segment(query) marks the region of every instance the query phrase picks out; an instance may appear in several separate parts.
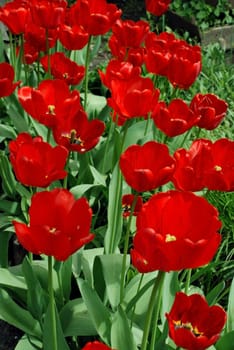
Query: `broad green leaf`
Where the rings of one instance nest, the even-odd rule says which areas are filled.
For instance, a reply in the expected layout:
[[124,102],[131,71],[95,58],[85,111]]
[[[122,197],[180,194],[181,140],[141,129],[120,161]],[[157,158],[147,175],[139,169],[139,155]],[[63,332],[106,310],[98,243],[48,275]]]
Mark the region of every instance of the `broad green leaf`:
[[0,287],[4,288],[6,287],[10,289],[19,289],[26,290],[27,288],[24,278],[17,276],[8,269],[6,268],[0,268]]
[[66,261],[62,262],[56,261],[54,265],[54,268],[58,275],[58,279],[60,279],[61,286],[62,291],[61,292],[62,294],[61,299],[66,302],[68,301],[70,296],[71,290],[72,269],[72,259],[70,256]]
[[71,188],[70,191],[76,198],[79,198],[83,196],[85,192],[86,192],[90,189],[94,187],[98,186],[100,185],[94,184],[80,184],[82,185],[78,185]]
[[[53,342],[53,326],[51,310],[51,304],[49,304],[48,307],[47,311],[45,315],[43,331],[43,350],[50,350],[54,349]],[[57,310],[56,305],[54,305],[55,311],[56,332],[57,346],[57,350],[69,350],[69,348],[64,336],[59,316]]]
[[109,254],[115,253],[121,238],[122,230],[122,221],[123,223],[122,214],[122,204],[121,200],[122,196],[122,176],[119,168],[119,164],[117,163],[114,169],[110,183],[109,187],[108,210],[108,225],[104,243],[106,253]]
[[7,292],[0,289],[0,318],[12,325],[20,329],[24,332],[30,335],[36,336],[36,337],[40,338],[41,334],[39,323],[36,319],[34,319],[30,313],[26,310],[21,307],[15,302],[13,301]]
[[31,313],[33,317],[41,319],[43,314],[45,313],[47,305],[48,305],[48,298],[47,293],[43,290],[35,273],[33,267],[33,265],[29,262],[28,257],[25,257],[25,258],[22,264],[22,270],[28,287],[27,292],[27,301],[28,309]]
[[30,339],[30,342],[26,335],[24,335],[19,341],[16,346],[15,349],[16,350],[29,350],[42,349],[42,344],[39,340],[35,339]]
[[153,121],[152,120],[146,121],[148,120],[144,120],[142,121],[138,121],[129,127],[127,133],[124,144],[124,149],[125,149],[131,145],[136,144],[141,140],[144,139],[144,142],[146,142],[153,139],[153,135],[152,131],[154,127],[153,125]]
[[93,266],[95,257],[103,254],[104,253],[104,249],[102,248],[94,248],[92,249],[84,249],[82,252],[81,259],[81,263],[83,268],[83,272],[85,276],[86,281],[92,286],[93,286]]
[[111,334],[111,347],[115,349],[128,350],[137,350],[137,348],[135,342],[133,338],[133,334],[130,328],[129,321],[124,311],[120,305],[117,310],[112,319]]
[[110,337],[111,322],[110,318],[110,314],[108,310],[102,302],[96,292],[96,291],[91,288],[87,282],[81,279],[78,279],[78,283],[82,297],[89,313],[91,320],[92,320],[97,332],[104,342],[109,343]]
[[16,138],[17,134],[14,129],[14,128],[8,125],[0,124],[0,135],[5,138],[14,139]]
[[0,201],[0,210],[6,212],[7,214],[16,216],[20,214],[20,204],[18,202],[14,201],[13,202],[8,200],[2,199]]
[[101,185],[105,187],[106,187],[106,176],[102,174],[98,171],[97,172],[96,168],[90,165],[90,169],[92,173],[94,179],[94,183],[97,185]]
[[227,333],[221,337],[219,341],[217,342],[215,346],[216,350],[233,350],[233,348],[234,340],[233,342],[234,336],[234,331],[230,331],[232,332]]
[[[96,270],[100,269],[102,270],[103,278],[105,283],[107,296],[110,303],[113,308],[117,307],[119,303],[120,299],[120,287],[122,267],[123,259],[123,255],[117,254],[112,254],[106,255],[97,256],[95,260],[94,267],[94,282],[95,288],[98,283],[98,278],[95,279],[95,264],[98,264]],[[130,259],[128,255],[127,260],[127,269],[130,264]]]
[[227,327],[228,332],[234,331],[234,278],[233,278],[229,294],[228,307],[227,314],[228,312]]
[[169,272],[171,273],[167,273],[166,272],[163,286],[162,297],[161,316],[161,318],[164,323],[165,319],[165,313],[170,311],[172,305],[174,301],[175,295],[180,289],[179,283],[178,280],[178,273],[176,272]]
[[70,301],[64,306],[60,312],[61,325],[65,336],[92,336],[97,334],[97,332],[92,321],[91,320],[86,306],[81,298],[75,299]]

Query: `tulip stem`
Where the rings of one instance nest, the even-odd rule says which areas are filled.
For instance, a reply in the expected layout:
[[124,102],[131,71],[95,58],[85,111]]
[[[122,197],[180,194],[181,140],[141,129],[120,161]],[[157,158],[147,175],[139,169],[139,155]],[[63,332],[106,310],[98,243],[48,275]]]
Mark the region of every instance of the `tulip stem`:
[[123,257],[121,275],[120,294],[120,304],[123,300],[124,294],[125,276],[126,271],[127,255],[128,250],[129,246],[129,241],[131,228],[131,224],[133,215],[137,201],[138,196],[135,193],[134,198],[131,207],[131,209],[128,221],[125,237],[124,246]]
[[55,302],[54,298],[53,281],[53,269],[52,256],[48,256],[48,287],[49,297],[50,303],[49,301],[51,318],[52,328],[52,338],[53,348],[50,350],[56,350],[58,349],[57,336],[56,318],[55,311]]
[[[155,280],[155,282],[151,295],[148,307],[147,315],[146,317],[145,324],[142,341],[141,350],[145,350],[147,349],[147,345],[150,328],[153,313],[155,304],[156,295],[160,296],[162,292],[162,288],[165,274],[166,273],[162,271],[158,271],[158,274]],[[160,310],[160,300],[158,300],[159,307],[158,305],[156,309]]]
[[186,280],[185,285],[185,294],[188,294],[189,289],[190,285],[191,275],[192,269],[188,269],[187,272]]
[[162,293],[163,289],[161,284],[160,287],[158,291],[157,297],[157,301],[155,311],[155,316],[153,322],[153,329],[151,339],[150,350],[154,350],[155,348],[156,337],[158,325],[159,314],[161,305],[162,295]]
[[88,71],[89,67],[90,49],[92,36],[90,35],[87,46],[85,60],[85,69],[84,86],[84,110],[86,110],[87,104],[88,86]]

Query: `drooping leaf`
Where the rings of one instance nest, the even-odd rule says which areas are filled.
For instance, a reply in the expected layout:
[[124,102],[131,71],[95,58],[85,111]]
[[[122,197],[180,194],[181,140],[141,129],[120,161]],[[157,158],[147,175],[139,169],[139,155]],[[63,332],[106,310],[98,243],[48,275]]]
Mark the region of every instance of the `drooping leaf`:
[[81,279],[78,279],[78,283],[82,297],[86,306],[92,321],[95,327],[97,332],[102,339],[104,341],[108,344],[110,340],[111,320],[111,316],[108,310],[104,304],[102,302],[94,289],[91,288],[89,284],[85,281]]
[[97,334],[97,332],[92,321],[90,317],[86,306],[81,298],[71,300],[64,306],[60,312],[60,318],[63,331],[65,336],[92,336]]

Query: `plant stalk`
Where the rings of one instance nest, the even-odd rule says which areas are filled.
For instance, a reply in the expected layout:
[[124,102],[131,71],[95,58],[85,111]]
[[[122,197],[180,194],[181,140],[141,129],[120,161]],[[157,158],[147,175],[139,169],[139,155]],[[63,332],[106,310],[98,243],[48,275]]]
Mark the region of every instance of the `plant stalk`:
[[48,256],[48,283],[49,301],[51,317],[52,327],[52,338],[53,348],[50,350],[58,350],[57,335],[56,319],[55,310],[54,290],[53,289],[53,267],[52,256]]

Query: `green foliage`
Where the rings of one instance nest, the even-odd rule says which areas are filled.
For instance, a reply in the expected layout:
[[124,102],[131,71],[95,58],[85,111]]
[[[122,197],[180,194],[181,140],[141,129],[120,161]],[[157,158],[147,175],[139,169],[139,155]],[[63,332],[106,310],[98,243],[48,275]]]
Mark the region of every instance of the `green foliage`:
[[197,24],[201,30],[205,30],[211,27],[228,24],[233,24],[234,18],[234,10],[228,0],[218,0],[217,5],[213,6],[209,5],[206,1],[202,1],[188,0],[190,1],[173,0],[170,5],[170,9],[174,11],[181,16],[192,22]]

